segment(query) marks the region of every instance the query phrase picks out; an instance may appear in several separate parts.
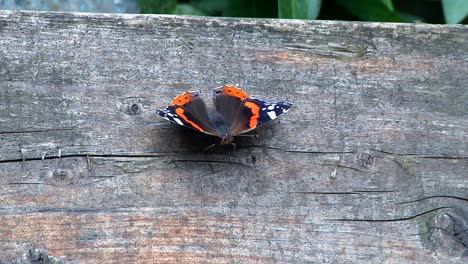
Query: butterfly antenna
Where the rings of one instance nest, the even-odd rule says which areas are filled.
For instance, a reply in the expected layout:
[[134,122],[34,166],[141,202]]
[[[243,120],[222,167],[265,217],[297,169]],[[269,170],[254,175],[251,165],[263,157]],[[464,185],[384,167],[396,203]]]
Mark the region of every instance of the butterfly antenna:
[[243,135],[245,134],[241,135],[236,135],[236,137],[246,137],[257,138],[260,136],[257,134],[249,134]]

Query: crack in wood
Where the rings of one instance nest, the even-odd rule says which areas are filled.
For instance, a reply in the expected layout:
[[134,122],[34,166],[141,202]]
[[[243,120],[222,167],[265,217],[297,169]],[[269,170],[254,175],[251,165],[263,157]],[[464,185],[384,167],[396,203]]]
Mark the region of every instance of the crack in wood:
[[314,154],[352,154],[357,152],[351,151],[318,151],[298,150],[293,150],[285,149],[277,147],[268,146],[252,145],[240,145],[239,144],[238,149],[249,148],[262,148],[266,149],[277,150],[289,153],[295,153]]
[[[0,163],[21,162],[42,160],[59,159],[63,158],[84,157],[88,159],[91,157],[116,158],[148,158],[161,157],[174,156],[175,154],[186,153],[190,153],[190,151],[184,151],[168,153],[164,153],[152,154],[148,153],[140,154],[73,154],[61,155],[61,149],[59,149],[59,155],[55,156],[45,156],[44,153],[39,157],[26,158],[26,153],[24,149],[20,149],[22,154],[22,159],[10,159],[0,160]],[[241,148],[262,148],[282,151],[287,153],[300,154],[316,154],[320,155],[345,154],[355,154],[359,152],[349,151],[338,152],[336,151],[317,151],[295,150],[289,150],[275,147],[267,146],[244,146]],[[406,153],[400,153],[382,152],[390,155],[401,156],[409,156],[418,158],[433,159],[459,159],[464,160],[468,158],[463,156],[456,157],[426,156],[422,154]],[[334,166],[350,169],[361,172],[370,173],[367,171],[363,171],[353,167],[343,165],[329,164],[324,163],[321,165]],[[239,149],[242,147],[238,147]],[[398,162],[396,162],[399,166]]]
[[436,211],[444,209],[450,209],[453,207],[440,207],[427,211],[414,215],[406,217],[403,217],[391,219],[355,219],[337,218],[333,218],[325,219],[323,220],[330,221],[351,222],[394,222],[410,220],[417,218],[424,215],[429,214]]
[[400,192],[400,190],[353,190],[353,192],[364,193],[391,193]]
[[173,162],[179,162],[196,163],[206,163],[210,164],[212,163],[229,164],[238,165],[248,167],[253,167],[253,166],[246,164],[238,162],[227,161],[217,160],[199,160],[183,159],[185,160],[179,159],[175,159],[177,160],[173,160]]
[[461,197],[449,195],[432,195],[434,196],[429,196],[420,198],[415,200],[408,201],[396,203],[397,204],[406,204],[420,202],[424,200],[435,198],[448,198],[455,199],[463,201],[467,201],[468,203],[468,198]]
[[70,131],[75,129],[77,128],[52,128],[50,129],[31,130],[13,131],[0,131],[0,135],[11,134],[20,134],[37,133],[51,132],[60,131]]
[[321,195],[352,195],[361,194],[357,192],[328,192],[310,191],[295,191],[293,192],[289,192],[287,193],[298,194],[304,194]]
[[315,195],[313,194],[322,195],[357,195],[371,193],[369,194],[374,194],[393,193],[398,191],[390,190],[351,190],[353,191],[334,192],[330,192],[312,191],[301,191],[287,192],[290,193],[297,194],[295,193],[302,194],[310,194]]
[[412,157],[413,156],[418,158],[435,159],[447,159],[451,160],[452,159],[459,160],[463,160],[468,159],[468,156],[443,156],[427,155],[419,153],[398,153],[380,150],[374,149],[369,149],[369,150],[386,154],[390,155],[399,156],[408,156]]
[[10,185],[39,185],[44,184],[46,183],[40,182],[11,182],[7,184]]
[[60,156],[37,157],[24,159],[18,159],[0,160],[0,163],[22,162],[42,160],[49,160],[67,158],[84,158],[89,159],[90,157],[113,158],[148,158],[161,157],[174,156],[170,154],[70,154],[64,155],[60,154]]

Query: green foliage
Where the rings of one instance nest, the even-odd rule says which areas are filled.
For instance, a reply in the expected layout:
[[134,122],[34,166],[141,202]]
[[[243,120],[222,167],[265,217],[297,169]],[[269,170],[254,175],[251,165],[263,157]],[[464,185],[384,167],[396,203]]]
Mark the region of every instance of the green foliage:
[[278,17],[281,18],[304,19],[316,19],[319,14],[321,4],[322,0],[278,0]]
[[192,5],[186,4],[177,4],[175,8],[172,13],[172,14],[181,15],[187,15],[202,16],[206,15],[204,12],[198,9]]
[[401,18],[398,13],[394,11],[393,5],[391,0],[336,0],[337,4],[350,12],[354,15],[362,20],[367,21],[397,22],[403,22]]
[[468,1],[466,0],[442,0],[443,9],[446,23],[451,24],[459,23],[467,17],[468,13]]
[[193,0],[189,3],[199,10],[210,16],[217,16],[221,15],[226,8],[227,6],[228,1],[226,0]]
[[177,4],[177,0],[138,0],[141,9],[141,13],[148,14],[169,14],[173,12],[174,11]]
[[277,5],[276,1],[272,0],[227,0],[227,4],[225,9],[223,11],[223,16],[234,17],[248,17],[271,18],[275,18],[278,16],[277,11]]
[[271,18],[314,19],[377,21],[380,22],[412,22],[441,23],[445,22],[450,24],[466,22],[468,11],[468,0],[352,0],[139,0],[142,13],[208,16],[248,17]]
[[392,11],[394,11],[394,8],[392,0],[381,0],[380,2],[385,5],[385,7]]

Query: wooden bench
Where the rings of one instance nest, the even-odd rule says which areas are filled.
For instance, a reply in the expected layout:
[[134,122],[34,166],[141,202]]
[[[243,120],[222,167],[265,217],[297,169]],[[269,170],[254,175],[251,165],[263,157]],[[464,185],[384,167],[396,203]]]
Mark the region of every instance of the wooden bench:
[[[191,17],[152,15],[91,14],[0,11],[0,263],[22,262],[125,263],[459,263],[468,263],[468,26]],[[259,138],[239,138],[237,150],[220,148],[207,152],[201,151],[212,138],[173,125],[154,114],[154,110],[164,108],[175,95],[186,90],[199,90],[209,98],[213,88],[225,84],[237,84],[256,97],[269,100],[288,100],[295,104],[278,122],[258,129]]]

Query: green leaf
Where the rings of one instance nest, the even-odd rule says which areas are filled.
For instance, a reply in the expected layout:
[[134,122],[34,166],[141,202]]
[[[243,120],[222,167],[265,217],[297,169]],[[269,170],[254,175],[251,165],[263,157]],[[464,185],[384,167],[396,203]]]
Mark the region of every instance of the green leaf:
[[467,17],[468,13],[468,1],[466,0],[442,0],[443,12],[444,12],[445,20],[447,24],[454,24],[459,23],[465,19]]
[[340,6],[344,8],[362,20],[369,21],[394,22],[403,22],[401,18],[398,13],[393,10],[393,5],[391,0],[336,0],[336,3]]
[[415,15],[402,12],[398,12],[400,18],[402,22],[409,23],[425,23],[424,19]]
[[228,0],[192,0],[191,3],[196,9],[200,10],[204,13],[208,15],[221,15],[222,13],[226,8]]
[[169,14],[173,12],[177,4],[177,0],[138,0],[138,2],[140,6],[141,11],[140,12],[144,14]]
[[322,0],[278,0],[278,16],[281,18],[305,19],[315,19],[318,17],[321,5]]
[[234,17],[247,17],[270,18],[277,18],[278,11],[277,10],[277,1],[269,0],[228,0],[226,8],[223,13],[223,16]]
[[381,0],[381,2],[389,9],[387,10],[394,11],[395,11],[392,0]]
[[181,15],[187,15],[202,16],[206,15],[205,13],[189,4],[178,4],[175,8],[172,14]]

